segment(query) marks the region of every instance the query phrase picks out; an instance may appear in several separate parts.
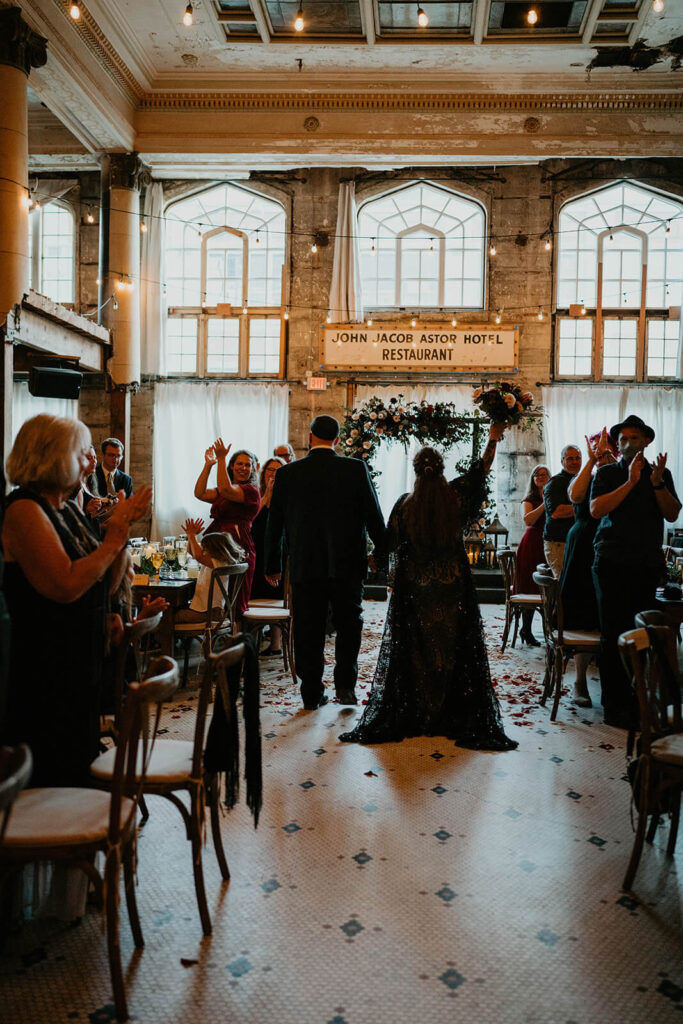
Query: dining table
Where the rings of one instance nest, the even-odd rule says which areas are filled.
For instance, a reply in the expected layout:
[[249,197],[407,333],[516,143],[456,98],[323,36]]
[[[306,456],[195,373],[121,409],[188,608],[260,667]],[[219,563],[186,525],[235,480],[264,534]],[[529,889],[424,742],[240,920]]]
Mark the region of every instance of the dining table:
[[151,600],[161,597],[168,602],[169,607],[163,614],[157,636],[160,647],[159,654],[173,656],[174,648],[174,637],[175,615],[178,609],[187,608],[192,598],[197,582],[196,578],[167,578],[150,577],[146,583],[133,583],[134,601],[138,605],[147,594]]

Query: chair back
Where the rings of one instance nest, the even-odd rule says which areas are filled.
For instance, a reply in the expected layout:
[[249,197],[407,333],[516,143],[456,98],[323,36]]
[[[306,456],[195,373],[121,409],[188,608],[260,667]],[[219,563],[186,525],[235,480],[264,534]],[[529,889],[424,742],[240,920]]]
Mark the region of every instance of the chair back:
[[246,649],[240,635],[233,637],[229,637],[226,641],[227,646],[218,653],[209,653],[206,658],[199,694],[194,737],[192,774],[195,779],[200,778],[203,770],[203,752],[206,731],[205,726],[213,685],[220,687],[224,708],[229,712],[231,705],[226,670],[244,661]]
[[512,594],[516,559],[515,552],[510,548],[504,548],[499,551],[497,556],[502,575],[505,594],[505,601],[507,604]]
[[135,681],[138,682],[143,678],[146,671],[149,659],[149,653],[147,646],[150,635],[159,628],[163,613],[159,612],[154,616],[144,618],[125,624],[123,637],[116,653],[114,683],[114,723],[117,731],[120,727],[120,715],[124,694],[126,665],[128,661],[128,651],[132,649],[135,661],[136,671]]
[[539,589],[542,603],[542,618],[545,641],[549,648],[553,644],[552,635],[553,630],[557,630],[557,643],[562,644],[562,624],[561,603],[559,595],[559,583],[553,575],[546,575],[545,573],[536,571],[532,577]]
[[[149,667],[149,676],[141,682],[130,684],[121,710],[119,731],[111,783],[111,798],[109,828],[109,843],[112,848],[118,844],[122,831],[127,828],[137,809],[161,717],[161,705],[172,697],[179,684],[178,668],[174,659],[164,656],[153,661]],[[133,801],[131,811],[123,826],[121,820],[121,807],[124,796]]]
[[[206,628],[211,628],[215,631],[223,630],[234,625],[234,611],[249,564],[245,562],[218,567],[212,570],[208,596]],[[214,605],[218,607],[222,605],[222,614],[218,621],[213,617],[212,612]]]
[[639,703],[642,753],[649,753],[653,740],[665,735],[682,732],[681,697],[675,634],[668,625],[655,625],[629,631],[619,636],[619,647],[626,670],[631,676]]
[[28,784],[33,766],[32,753],[27,745],[21,744],[14,748],[6,747],[0,748],[0,845],[3,839],[12,806],[17,796]]
[[670,622],[666,614],[659,610],[651,610],[637,613],[635,617],[635,624],[636,628],[645,628],[649,626],[670,626]]

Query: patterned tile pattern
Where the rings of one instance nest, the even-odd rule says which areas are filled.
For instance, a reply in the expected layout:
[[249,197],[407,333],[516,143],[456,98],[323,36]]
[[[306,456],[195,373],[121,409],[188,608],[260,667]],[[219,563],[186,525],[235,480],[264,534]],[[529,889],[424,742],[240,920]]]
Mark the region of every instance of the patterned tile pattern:
[[[164,800],[149,798],[151,817],[139,841],[139,906],[147,945],[140,955],[134,951],[122,901],[121,943],[132,1019],[145,1024],[212,1024],[225,1018],[244,1024],[395,1024],[406,1021],[476,1020],[480,1024],[638,1024],[683,1021],[683,970],[681,850],[671,862],[665,857],[666,829],[659,829],[652,849],[646,849],[633,896],[618,889],[632,841],[625,767],[625,734],[601,725],[598,690],[591,680],[595,709],[578,711],[565,697],[556,724],[538,704],[544,659],[537,649],[500,652],[501,608],[485,608],[492,671],[510,733],[520,744],[518,751],[494,754],[461,750],[445,739],[415,739],[372,749],[339,743],[337,736],[351,726],[367,696],[385,605],[367,604],[358,709],[333,705],[305,714],[282,666],[265,661],[262,712],[265,790],[263,816],[256,831],[244,805],[221,818],[232,881],[222,884],[210,841],[205,852],[206,887],[214,925],[213,937],[202,939],[195,902],[190,857],[179,813]],[[91,907],[77,927],[49,919],[32,922],[8,940],[0,965],[0,1019],[25,1024],[65,1021],[102,1023],[114,1020],[104,937],[98,912]],[[164,715],[165,738],[189,738],[197,696],[189,691]]]

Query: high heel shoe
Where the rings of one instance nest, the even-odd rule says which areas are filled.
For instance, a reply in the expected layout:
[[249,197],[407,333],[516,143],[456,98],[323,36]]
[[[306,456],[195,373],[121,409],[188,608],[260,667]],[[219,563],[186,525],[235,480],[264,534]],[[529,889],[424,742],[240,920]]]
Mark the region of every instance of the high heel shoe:
[[536,647],[540,647],[541,645],[539,641],[532,634],[530,629],[521,628],[519,636],[522,642],[529,646]]

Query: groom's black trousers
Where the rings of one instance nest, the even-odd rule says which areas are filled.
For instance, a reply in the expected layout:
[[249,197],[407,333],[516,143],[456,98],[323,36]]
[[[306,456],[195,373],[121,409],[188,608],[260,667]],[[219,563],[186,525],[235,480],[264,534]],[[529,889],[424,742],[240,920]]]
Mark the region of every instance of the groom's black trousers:
[[328,603],[331,607],[336,636],[334,680],[336,690],[354,690],[358,668],[357,662],[361,639],[363,582],[357,579],[335,578],[302,581],[292,584],[295,661],[296,672],[301,680],[301,694],[304,704],[317,704],[323,694],[324,652]]

